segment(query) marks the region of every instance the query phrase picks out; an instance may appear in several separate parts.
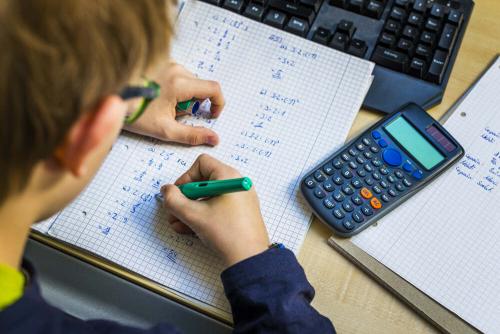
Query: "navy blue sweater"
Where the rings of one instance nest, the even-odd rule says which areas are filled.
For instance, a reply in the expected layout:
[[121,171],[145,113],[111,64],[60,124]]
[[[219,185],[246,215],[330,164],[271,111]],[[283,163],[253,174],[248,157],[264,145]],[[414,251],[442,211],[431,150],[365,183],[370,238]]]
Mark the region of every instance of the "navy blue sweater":
[[[234,333],[334,333],[335,331],[331,322],[316,311],[310,304],[314,296],[314,289],[308,282],[302,269],[291,251],[274,248],[245,260],[225,270],[221,276],[227,298],[230,302],[234,319]],[[29,265],[25,267],[30,275],[30,282],[25,288],[23,297],[0,313],[0,334],[21,333],[52,333],[56,334],[75,333],[124,334],[133,333],[152,334],[179,333],[174,326],[167,324],[159,324],[148,330],[124,326],[112,321],[100,320],[91,320],[85,321],[74,317],[48,304],[41,296],[33,270]]]

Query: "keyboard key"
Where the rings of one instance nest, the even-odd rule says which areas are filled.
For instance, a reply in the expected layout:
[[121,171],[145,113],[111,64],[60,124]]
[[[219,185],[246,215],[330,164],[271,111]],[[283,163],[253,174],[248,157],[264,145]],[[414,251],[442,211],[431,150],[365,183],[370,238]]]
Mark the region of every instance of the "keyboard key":
[[460,25],[462,22],[463,18],[463,14],[462,12],[458,10],[452,9],[449,13],[447,19],[447,21],[451,23],[456,25]]
[[347,5],[347,9],[357,13],[361,13],[365,10],[364,9],[365,0],[348,0]]
[[356,160],[359,164],[363,164],[366,163],[366,159],[362,156],[361,155],[357,157]]
[[390,166],[397,166],[401,165],[402,161],[402,157],[400,151],[390,148],[385,150],[382,154],[382,157],[385,162]]
[[373,195],[370,190],[366,188],[362,188],[360,191],[360,194],[363,198],[368,199],[369,199],[374,196]]
[[394,46],[396,43],[396,36],[392,34],[385,32],[384,32],[380,35],[379,39],[379,43],[390,48],[394,47]]
[[365,182],[368,186],[372,186],[374,184],[374,180],[371,178],[367,178],[366,177]]
[[413,7],[413,11],[414,10],[418,12],[424,13],[426,10],[427,5],[427,1],[425,0],[415,0]]
[[353,147],[349,149],[348,152],[351,156],[357,156],[359,152],[354,148]]
[[343,209],[341,209],[337,207],[337,208],[333,210],[333,214],[337,219],[341,219],[345,217],[345,215],[343,211],[341,210]]
[[403,181],[402,181],[405,186],[408,187],[412,186],[411,180],[410,182],[407,178],[404,178]]
[[329,45],[331,47],[338,50],[343,51],[345,50],[349,41],[349,39],[347,35],[343,33],[339,32],[336,32],[333,37]]
[[390,171],[387,167],[383,166],[379,168],[380,173],[383,175],[388,175]]
[[415,26],[420,29],[422,26],[424,22],[424,20],[423,16],[415,12],[411,12],[408,19],[408,24]]
[[377,158],[376,158],[372,160],[372,163],[375,167],[379,167],[383,165],[381,164],[383,164],[381,160]]
[[314,193],[315,196],[319,199],[325,198],[326,194],[323,190],[319,188],[315,188]]
[[425,26],[426,29],[431,31],[438,32],[440,28],[441,25],[439,20],[431,17],[426,21]]
[[354,161],[350,161],[348,164],[351,169],[357,169],[358,166],[357,165]]
[[312,7],[315,12],[319,12],[318,11],[322,3],[322,1],[320,0],[300,0],[300,4],[308,7]]
[[433,4],[431,8],[430,15],[438,19],[442,19],[444,17],[445,13],[445,9],[442,5],[438,4]]
[[266,16],[263,22],[270,25],[280,29],[282,29],[284,25],[286,19],[286,15],[284,13],[274,10],[270,10]]
[[351,200],[355,205],[359,205],[358,206],[363,204],[364,203],[361,197],[357,195],[353,195],[355,196],[352,196]]
[[334,187],[333,183],[329,180],[328,180],[323,183],[323,187],[327,192],[331,192],[334,191]]
[[332,165],[337,169],[338,169],[342,168],[343,164],[341,160],[338,158],[337,158],[333,160]]
[[286,1],[278,0],[269,0],[269,7],[274,8],[288,15],[297,17],[305,19],[310,26],[315,18],[315,13],[313,9],[296,3]]
[[370,216],[374,213],[373,212],[372,208],[366,205],[363,205],[361,208],[361,212],[366,216]]
[[347,219],[348,220],[344,220],[342,224],[347,230],[351,230],[355,228],[355,225],[351,220]]
[[329,3],[330,5],[342,8],[345,8],[347,4],[347,1],[349,0],[330,0]]
[[363,166],[366,171],[368,172],[372,172],[373,170],[373,169],[368,163]]
[[370,201],[370,206],[371,204],[372,208],[376,209],[380,209],[382,207],[382,203],[377,199],[379,198],[373,197]]
[[347,161],[345,162],[350,161],[351,158],[350,157],[348,153],[346,152],[342,153],[341,156],[342,160]]
[[426,62],[422,60],[417,58],[413,58],[410,64],[409,70],[408,73],[412,75],[421,79],[423,78],[426,71]]
[[337,174],[332,178],[332,179],[334,183],[338,185],[342,185],[344,181],[344,180],[341,175]]
[[398,7],[393,7],[390,13],[390,18],[400,22],[402,22],[406,20],[407,15],[406,11],[402,8]]
[[342,202],[345,198],[345,196],[339,191],[341,190],[335,190],[332,196],[337,202]]
[[396,183],[395,187],[399,192],[403,192],[405,190],[405,186],[404,188],[403,184],[400,183]]
[[363,215],[360,211],[356,211],[352,213],[352,218],[355,222],[360,223],[364,221],[364,219]]
[[373,156],[372,152],[367,151],[362,154],[366,157],[364,158],[371,159],[373,158]]
[[354,192],[354,190],[348,185],[346,185],[342,187],[342,190],[344,194],[348,195],[352,195]]
[[323,204],[327,209],[333,209],[335,207],[335,203],[329,198],[325,198],[327,199],[324,199]]
[[341,174],[344,178],[349,179],[353,177],[353,175],[350,169],[346,168],[344,168],[341,172]]
[[321,44],[326,45],[327,45],[330,40],[332,34],[331,31],[325,28],[321,27],[317,28],[313,36],[312,40]]
[[402,72],[406,72],[409,64],[409,60],[408,56],[400,52],[391,50],[380,46],[377,46],[373,55],[372,60],[376,63],[394,70]]
[[263,16],[264,12],[264,7],[258,4],[252,3],[250,3],[246,8],[243,15],[250,18],[255,20],[262,21]]
[[421,172],[417,170],[415,170],[412,174],[412,175],[415,179],[419,180],[423,178],[423,176],[422,172]]
[[390,198],[387,194],[383,194],[379,197],[381,197],[382,201],[387,202],[391,201],[390,200]]
[[396,170],[398,171],[394,171],[396,172],[394,173],[397,178],[401,178],[400,179],[404,177],[404,175],[400,170]]
[[445,50],[450,51],[453,47],[455,42],[456,36],[456,27],[450,24],[446,24],[443,29],[441,36],[438,43],[438,47]]
[[396,182],[396,178],[392,175],[388,175],[387,178],[387,179],[390,183],[394,183]]
[[379,1],[370,0],[366,8],[366,15],[373,18],[378,19],[379,19],[384,9],[384,5]]
[[367,172],[363,169],[361,169],[357,171],[357,173],[360,177],[364,178],[367,174]]
[[223,6],[225,8],[238,13],[241,13],[244,5],[245,4],[244,0],[225,0]]
[[414,51],[414,43],[406,39],[400,39],[398,42],[397,47],[399,50],[409,55],[410,56],[412,56]]
[[386,181],[382,180],[382,182],[381,180],[379,184],[382,188],[386,189],[384,188],[388,188],[388,183]]
[[344,202],[342,205],[343,209],[347,212],[352,212],[354,209],[353,205],[349,202]]
[[391,33],[395,35],[398,35],[399,31],[401,28],[401,24],[398,22],[394,20],[388,19],[390,20],[387,20],[384,28],[386,31]]
[[355,31],[355,28],[353,22],[345,20],[341,20],[338,24],[337,27],[337,31],[345,34],[351,39]]
[[326,174],[330,176],[334,174],[335,170],[331,164],[326,164],[328,165],[323,166],[323,170]]
[[305,183],[305,184],[308,188],[313,189],[316,185],[316,181],[311,177],[310,177],[306,179],[304,183]]
[[371,146],[370,149],[370,151],[374,153],[378,153],[380,151],[379,147],[374,145],[375,146]]
[[381,176],[378,172],[374,172],[372,175],[373,179],[378,181],[381,180],[382,177]]
[[383,191],[382,190],[378,185],[374,185],[372,188],[373,192],[377,194],[379,194]]
[[309,29],[309,25],[305,20],[297,18],[298,17],[292,17],[287,24],[284,30],[303,37],[306,35]]
[[[373,143],[372,142],[370,138],[366,138],[366,137],[362,139],[363,144],[367,146],[369,146]],[[372,134],[373,136],[373,133]]]
[[411,4],[411,0],[395,0],[394,5],[401,7],[406,10],[408,10],[409,9]]
[[224,0],[203,0],[205,1],[212,4],[217,6],[221,6],[221,5],[223,1]]
[[358,143],[357,142],[356,147],[359,151],[363,151],[365,148],[365,147],[362,143]]
[[402,166],[403,169],[408,172],[412,172],[413,171],[413,167],[412,166],[409,162],[405,162]]
[[433,48],[435,42],[436,36],[434,33],[426,31],[423,31],[420,37],[420,41],[425,44],[432,48]]
[[441,50],[437,50],[430,64],[428,72],[426,76],[426,79],[432,82],[439,84],[442,82],[448,61],[449,60],[448,56],[449,56],[447,52]]
[[352,186],[357,189],[360,189],[363,185],[362,181],[358,178],[353,178],[353,180],[351,182]]
[[314,173],[314,178],[317,180],[315,181],[322,182],[326,180],[326,178],[322,172],[318,170]]
[[403,36],[413,42],[416,41],[419,36],[419,30],[416,28],[412,26],[408,25],[406,25],[403,30],[402,35]]
[[432,59],[432,49],[428,46],[421,44],[419,44],[416,49],[415,52],[415,56],[416,56],[428,62]]

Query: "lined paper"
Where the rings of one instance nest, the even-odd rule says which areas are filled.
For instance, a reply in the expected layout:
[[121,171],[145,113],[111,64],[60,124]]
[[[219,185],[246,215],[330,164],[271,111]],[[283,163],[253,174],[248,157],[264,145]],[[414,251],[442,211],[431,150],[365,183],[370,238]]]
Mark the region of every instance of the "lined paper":
[[190,297],[228,312],[229,308],[219,278],[222,267],[218,258],[195,238],[176,234],[166,223],[166,212],[154,198],[163,184],[172,182],[187,170],[200,153],[208,153],[233,166],[252,179],[260,196],[261,208],[271,241],[283,243],[297,253],[308,230],[311,214],[298,195],[298,181],[311,165],[323,158],[343,143],[371,82],[372,63],[341,53],[213,6],[198,2],[188,2],[180,15],[172,57],[200,77],[221,82],[227,105],[219,120],[186,117],[179,120],[192,126],[201,125],[211,128],[219,134],[221,141],[217,147],[186,147],[162,143],[156,140],[124,133],[119,138],[94,180],[72,204],[40,228],[47,230],[49,235],[75,245],[103,257]]
[[354,243],[422,291],[478,329],[487,333],[500,333],[500,117],[500,60],[497,60],[445,124],[446,129],[462,144],[466,152],[464,158],[433,183],[382,220],[374,227],[353,238]]

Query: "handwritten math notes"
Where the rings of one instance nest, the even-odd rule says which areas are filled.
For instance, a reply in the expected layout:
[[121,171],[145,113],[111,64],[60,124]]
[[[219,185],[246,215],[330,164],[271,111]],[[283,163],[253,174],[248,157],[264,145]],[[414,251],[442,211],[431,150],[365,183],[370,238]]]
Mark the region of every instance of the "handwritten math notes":
[[311,215],[298,196],[298,182],[307,168],[343,143],[371,82],[372,63],[349,56],[242,17],[225,10],[198,2],[188,2],[180,16],[172,56],[199,77],[220,81],[227,102],[225,110],[217,120],[200,117],[186,117],[179,120],[189,125],[210,127],[220,135],[220,144],[216,147],[183,147],[125,133],[121,135],[94,180],[74,203],[53,218],[48,234],[103,257],[188,296],[228,312],[229,306],[224,296],[219,277],[222,267],[218,259],[194,237],[175,234],[165,221],[166,212],[154,197],[163,184],[172,182],[186,171],[200,153],[206,152],[237,168],[252,179],[260,196],[262,212],[272,241],[280,242],[297,252],[308,229]]
[[434,299],[483,332],[496,332],[500,327],[500,228],[500,111],[500,60],[498,60],[478,83],[446,123],[446,127],[465,149],[465,156],[453,167],[429,186],[381,221],[377,227],[369,229],[354,238],[353,242]]

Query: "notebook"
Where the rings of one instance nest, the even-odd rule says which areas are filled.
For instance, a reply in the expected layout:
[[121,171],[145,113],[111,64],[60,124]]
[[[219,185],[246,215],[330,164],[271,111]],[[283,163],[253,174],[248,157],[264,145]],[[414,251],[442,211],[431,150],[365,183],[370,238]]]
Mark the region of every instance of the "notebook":
[[499,208],[500,198],[500,115],[498,107],[500,103],[500,62],[498,58],[445,123],[445,127],[463,146],[466,151],[464,158],[430,185],[382,220],[377,225],[352,238],[353,243],[433,299],[482,332],[493,333],[500,331],[500,212]]
[[39,231],[93,253],[176,291],[226,312],[230,311],[220,280],[222,266],[218,258],[194,237],[176,234],[166,223],[166,212],[154,198],[163,184],[172,182],[189,168],[199,154],[207,153],[235,167],[252,179],[260,196],[261,208],[271,241],[283,243],[295,253],[299,250],[310,224],[311,214],[298,194],[299,179],[309,166],[320,160],[343,143],[372,81],[373,63],[347,55],[273,28],[245,19],[226,10],[198,2],[187,2],[178,19],[177,35],[173,48],[173,58],[200,77],[220,81],[226,100],[226,107],[219,119],[184,117],[180,121],[193,126],[201,125],[211,128],[220,135],[220,144],[216,147],[187,147],[163,143],[150,138],[122,133],[93,181],[73,203],[57,215],[37,227]]

